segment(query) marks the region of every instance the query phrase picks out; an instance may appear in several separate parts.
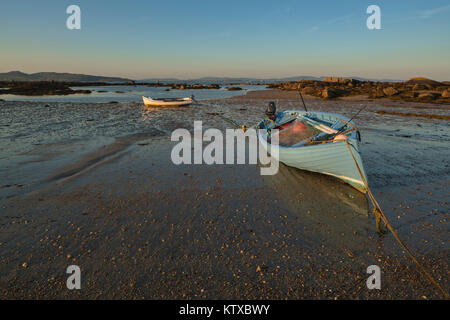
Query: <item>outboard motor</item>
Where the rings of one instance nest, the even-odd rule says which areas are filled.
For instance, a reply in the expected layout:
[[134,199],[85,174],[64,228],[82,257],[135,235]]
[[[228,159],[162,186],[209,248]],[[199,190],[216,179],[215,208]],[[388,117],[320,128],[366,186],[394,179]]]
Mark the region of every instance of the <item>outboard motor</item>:
[[269,102],[269,104],[265,112],[265,113],[269,119],[274,120],[276,119],[276,107],[275,102],[271,101],[273,102]]

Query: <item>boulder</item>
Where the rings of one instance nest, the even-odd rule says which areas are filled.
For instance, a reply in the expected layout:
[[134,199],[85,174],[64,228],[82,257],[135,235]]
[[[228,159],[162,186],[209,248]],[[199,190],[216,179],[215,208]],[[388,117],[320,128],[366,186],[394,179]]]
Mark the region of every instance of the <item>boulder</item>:
[[305,88],[301,90],[302,94],[309,95],[314,95],[316,91],[314,87],[312,86],[309,86],[305,87]]
[[397,90],[393,87],[383,88],[383,93],[387,96],[393,96],[399,93],[398,90]]
[[338,82],[339,80],[339,78],[337,77],[326,77],[322,79],[322,81],[327,82]]
[[402,95],[401,96],[405,98],[415,98],[420,94],[417,92],[413,91],[410,91],[402,93]]
[[376,98],[381,98],[385,97],[385,94],[382,88],[381,87],[377,87],[373,89],[371,95],[369,96]]
[[75,93],[78,94],[89,94],[92,92],[89,90],[75,90]]
[[328,87],[326,87],[322,92],[322,98],[327,99],[331,99],[336,98],[342,95],[343,93],[341,90]]
[[415,91],[426,90],[426,87],[424,85],[418,84],[414,84],[413,88],[411,88]]
[[450,98],[450,90],[446,89],[448,90],[443,91],[441,95],[443,98]]
[[300,83],[302,86],[309,85],[313,85],[318,81],[307,79],[302,79],[301,81],[300,79]]
[[321,80],[324,82],[336,83],[343,84],[348,84],[350,83],[355,84],[356,82],[360,82],[357,80],[352,78],[334,77],[326,77]]
[[438,95],[438,94],[431,92],[425,92],[418,95],[419,100],[420,99],[435,99]]
[[177,90],[184,90],[186,89],[186,85],[184,84],[173,84],[171,88]]

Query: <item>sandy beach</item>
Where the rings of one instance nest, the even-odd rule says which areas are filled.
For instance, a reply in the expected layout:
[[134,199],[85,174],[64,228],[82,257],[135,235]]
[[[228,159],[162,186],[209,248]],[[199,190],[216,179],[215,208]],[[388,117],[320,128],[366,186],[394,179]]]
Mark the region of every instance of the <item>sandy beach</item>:
[[[279,110],[304,109],[296,91],[266,90],[226,99],[202,101],[200,105],[170,109],[145,109],[141,103],[77,103],[0,101],[0,175],[0,299],[364,299],[442,299],[441,295],[403,251],[390,233],[380,237],[376,231],[375,218],[369,211],[366,198],[347,184],[330,177],[282,166],[276,176],[261,176],[257,165],[174,165],[169,157],[174,143],[170,141],[170,133],[177,128],[192,129],[194,120],[203,120],[203,126],[223,130],[232,127],[217,114],[249,127],[262,119],[268,102],[275,101]],[[450,133],[448,120],[426,115],[450,116],[450,105],[375,99],[358,96],[328,101],[305,95],[305,101],[309,109],[333,112],[352,117],[364,104],[369,106],[354,119],[362,134],[361,152],[371,189],[395,229],[444,289],[450,291],[449,272],[450,249],[449,240]],[[70,291],[66,286],[68,265],[80,265],[82,276],[82,289]],[[367,290],[367,266],[379,265],[382,272],[382,290]]]

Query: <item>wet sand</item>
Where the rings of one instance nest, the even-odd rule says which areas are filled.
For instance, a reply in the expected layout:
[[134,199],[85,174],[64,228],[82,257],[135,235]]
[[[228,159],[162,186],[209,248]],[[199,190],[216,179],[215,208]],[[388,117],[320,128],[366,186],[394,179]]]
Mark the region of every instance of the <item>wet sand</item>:
[[[440,294],[419,271],[398,245],[391,234],[379,237],[365,197],[351,187],[333,178],[282,166],[276,176],[261,176],[257,165],[173,165],[170,159],[171,148],[170,133],[177,127],[192,129],[194,120],[202,120],[204,128],[211,127],[223,130],[232,127],[215,113],[249,126],[262,118],[267,101],[277,101],[280,110],[303,108],[295,92],[261,91],[230,99],[205,101],[199,106],[167,110],[157,109],[146,110],[138,103],[49,105],[58,117],[47,129],[65,120],[64,115],[79,117],[75,123],[46,132],[36,124],[34,134],[27,135],[22,126],[3,120],[0,196],[0,298],[63,299],[402,299],[441,299]],[[361,153],[371,188],[392,224],[401,237],[444,288],[449,291],[449,230],[448,225],[450,172],[449,123],[445,120],[377,114],[377,110],[449,115],[449,106],[382,100],[371,101],[361,97],[327,101],[305,96],[305,102],[310,109],[337,112],[350,117],[364,104],[370,104],[355,120],[362,133]],[[44,120],[45,103],[0,102],[0,108],[5,116],[21,111],[24,117],[34,110],[40,115],[28,121],[36,123]],[[82,290],[69,291],[66,287],[66,267],[72,264],[79,265],[82,273]],[[382,269],[382,290],[368,290],[366,268],[374,263]]]

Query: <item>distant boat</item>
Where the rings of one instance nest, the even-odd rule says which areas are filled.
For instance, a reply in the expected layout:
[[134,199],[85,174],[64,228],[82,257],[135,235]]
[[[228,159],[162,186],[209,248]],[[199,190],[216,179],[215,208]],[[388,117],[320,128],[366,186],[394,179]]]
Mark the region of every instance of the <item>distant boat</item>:
[[[272,156],[276,155],[275,149],[278,149],[278,160],[286,165],[300,169],[333,176],[344,181],[363,193],[368,192],[362,176],[367,183],[367,179],[359,151],[359,144],[360,136],[358,131],[351,120],[343,116],[334,113],[301,111],[290,110],[277,113],[275,120],[263,120],[258,125],[258,133],[258,137],[262,145]],[[279,145],[272,145],[270,141],[274,137],[270,132],[274,129],[278,129]]]
[[163,98],[153,99],[149,97],[145,97],[143,96],[142,98],[145,105],[146,106],[152,106],[171,107],[184,106],[192,104],[194,100],[193,96],[188,97],[184,98]]

